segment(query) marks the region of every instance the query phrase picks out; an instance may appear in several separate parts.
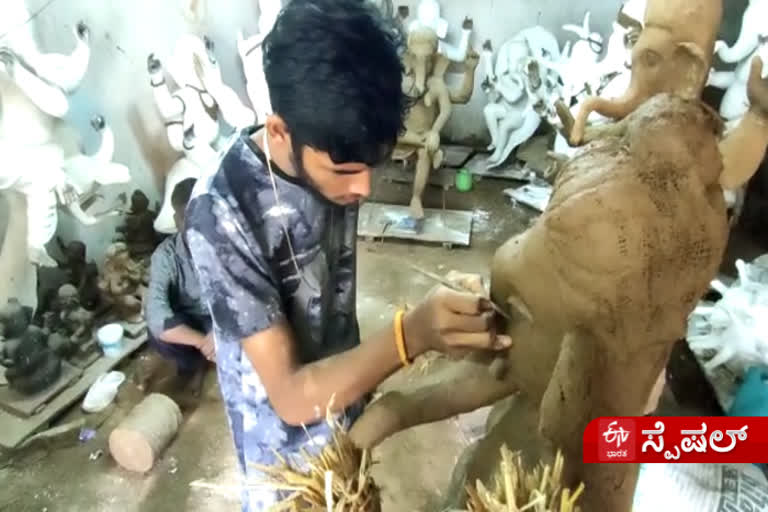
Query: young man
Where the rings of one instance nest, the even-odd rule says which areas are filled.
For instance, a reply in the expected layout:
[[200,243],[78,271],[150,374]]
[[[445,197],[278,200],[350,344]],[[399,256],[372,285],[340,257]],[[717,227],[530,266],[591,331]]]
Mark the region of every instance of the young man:
[[216,357],[211,328],[211,322],[207,308],[201,299],[199,283],[184,235],[184,213],[196,181],[191,178],[178,183],[172,193],[171,200],[178,232],[164,240],[152,254],[149,286],[145,300],[144,309],[150,335],[150,344],[161,356],[173,360],[177,367],[180,385],[189,387],[195,395],[200,393],[206,366]]
[[[245,131],[226,153],[216,174],[198,184],[186,212],[188,241],[214,325],[218,376],[241,468],[249,484],[258,484],[261,477],[251,464],[275,464],[274,449],[290,460],[301,448],[319,449],[329,440],[330,429],[323,419],[330,406],[346,427],[360,415],[367,395],[406,361],[430,349],[445,351],[464,348],[502,349],[510,340],[493,335],[493,312],[484,298],[438,286],[418,307],[396,317],[392,325],[360,344],[355,302],[357,203],[370,194],[371,167],[389,157],[402,127],[407,105],[401,90],[402,70],[394,34],[367,0],[292,0],[283,10],[264,44],[265,72],[274,112],[263,126]],[[278,498],[264,487],[252,487],[244,495],[243,510],[264,510]]]

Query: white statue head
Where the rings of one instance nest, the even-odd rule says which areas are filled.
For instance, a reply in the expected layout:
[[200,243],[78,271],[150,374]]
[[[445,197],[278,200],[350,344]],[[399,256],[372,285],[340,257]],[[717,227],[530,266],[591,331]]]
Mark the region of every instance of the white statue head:
[[210,79],[220,81],[221,77],[218,62],[213,53],[213,44],[209,39],[204,40],[194,35],[188,34],[183,36],[178,40],[173,54],[169,63],[168,70],[173,79],[179,87],[190,86],[202,90],[206,89],[205,82]]
[[448,29],[448,21],[440,17],[440,6],[437,0],[421,0],[417,9],[417,19],[411,25],[412,28],[418,25],[430,27],[437,33],[438,38],[442,39],[446,37]]
[[265,35],[271,31],[282,8],[282,4],[281,0],[258,0],[259,10],[259,17],[258,21],[259,33]]

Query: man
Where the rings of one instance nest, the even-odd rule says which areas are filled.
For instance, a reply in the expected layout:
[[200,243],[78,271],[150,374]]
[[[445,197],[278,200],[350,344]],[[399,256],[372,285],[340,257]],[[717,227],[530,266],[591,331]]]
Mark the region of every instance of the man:
[[[144,305],[150,338],[150,345],[163,357],[171,360],[176,364],[178,375],[178,385],[191,390],[193,395],[199,395],[208,362],[214,359],[215,353],[210,318],[207,308],[201,299],[199,283],[184,235],[184,213],[196,181],[191,177],[178,183],[172,192],[171,201],[174,212],[174,219],[178,232],[162,242],[152,254],[149,286]],[[146,368],[144,373],[152,373]]]
[[266,118],[265,126],[247,130],[226,152],[217,173],[198,185],[187,209],[187,236],[214,325],[218,374],[239,461],[251,490],[244,493],[243,510],[264,510],[278,498],[259,484],[261,477],[252,464],[275,464],[274,449],[290,460],[302,447],[314,452],[330,439],[330,428],[323,420],[329,407],[346,427],[360,415],[368,394],[404,363],[426,351],[466,348],[502,349],[510,340],[493,335],[491,307],[477,295],[437,287],[423,303],[404,314],[398,313],[392,325],[360,344],[355,305],[356,241],[358,202],[370,194],[371,167],[389,157],[402,127],[407,104],[401,90],[402,70],[396,37],[366,0],[294,0],[284,8],[264,44],[264,65],[274,113]]

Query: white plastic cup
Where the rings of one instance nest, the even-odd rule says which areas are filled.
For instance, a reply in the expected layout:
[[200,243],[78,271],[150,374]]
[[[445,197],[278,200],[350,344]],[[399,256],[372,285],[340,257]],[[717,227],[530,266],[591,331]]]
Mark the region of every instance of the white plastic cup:
[[97,332],[97,338],[100,346],[106,357],[117,357],[121,354],[123,349],[122,342],[124,330],[121,324],[113,323],[102,326]]

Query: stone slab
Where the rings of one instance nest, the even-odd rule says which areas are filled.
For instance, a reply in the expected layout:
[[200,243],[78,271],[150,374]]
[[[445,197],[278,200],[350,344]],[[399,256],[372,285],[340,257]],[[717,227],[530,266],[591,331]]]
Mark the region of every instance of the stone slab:
[[456,145],[449,145],[445,144],[441,146],[444,153],[443,165],[446,167],[457,168],[463,167],[469,160],[472,157],[477,153],[476,149],[470,146]]
[[484,178],[500,179],[529,182],[535,177],[535,173],[531,169],[523,167],[515,163],[507,163],[492,169],[487,168],[488,154],[476,154],[465,166],[473,175],[480,176]]
[[82,370],[71,364],[66,361],[62,361],[61,366],[61,373],[57,381],[41,392],[31,395],[25,395],[21,394],[7,386],[0,389],[0,408],[9,413],[19,417],[28,418],[43,407],[52,400],[67,387],[82,376]]
[[27,438],[48,427],[49,422],[66,409],[82,398],[96,379],[103,374],[113,369],[145,343],[147,338],[146,334],[136,339],[125,337],[123,343],[123,351],[117,358],[102,357],[88,368],[84,372],[81,378],[63,391],[46,405],[44,409],[29,418],[19,418],[0,409],[0,447],[11,449],[15,448]]
[[452,210],[424,209],[425,216],[421,221],[415,222],[407,206],[367,202],[361,206],[358,224],[358,236],[370,238],[397,238],[448,245],[469,246],[471,237],[473,212]]
[[[382,172],[383,179],[392,182],[412,184],[414,180],[415,172],[412,166],[406,167],[393,163],[380,168]],[[443,167],[431,172],[428,178],[427,185],[434,186],[446,190],[455,186],[455,178],[456,170]]]

